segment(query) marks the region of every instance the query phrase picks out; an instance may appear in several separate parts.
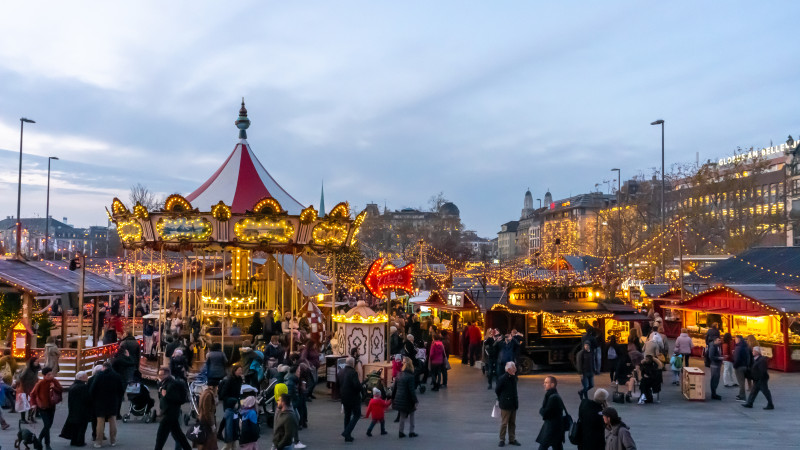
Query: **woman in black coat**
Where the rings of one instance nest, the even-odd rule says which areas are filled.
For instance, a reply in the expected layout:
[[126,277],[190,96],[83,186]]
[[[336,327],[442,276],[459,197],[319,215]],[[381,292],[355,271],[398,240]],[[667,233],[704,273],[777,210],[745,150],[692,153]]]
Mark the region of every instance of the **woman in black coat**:
[[82,446],[86,445],[85,438],[86,430],[88,425],[91,420],[91,410],[88,406],[91,402],[89,391],[89,387],[87,383],[88,379],[86,372],[79,372],[76,376],[74,384],[69,388],[68,403],[68,415],[59,437],[66,439],[70,439],[70,446]]
[[219,400],[224,404],[227,399],[232,398],[238,403],[241,395],[241,388],[243,384],[243,380],[242,375],[243,371],[240,365],[233,365],[230,374],[220,382],[219,389]]
[[607,403],[608,392],[604,389],[596,389],[592,400],[587,399],[583,399],[579,407],[578,418],[578,432],[579,440],[577,445],[579,450],[603,450],[605,447],[605,426],[602,414],[602,410],[606,407]]
[[392,404],[393,408],[399,412],[400,426],[400,437],[405,437],[404,431],[404,424],[406,419],[410,420],[409,437],[416,437],[417,435],[414,431],[414,413],[416,409],[418,401],[416,394],[414,371],[414,367],[410,358],[406,357],[403,360],[403,364],[401,372],[399,373],[392,390],[393,394],[393,400]]

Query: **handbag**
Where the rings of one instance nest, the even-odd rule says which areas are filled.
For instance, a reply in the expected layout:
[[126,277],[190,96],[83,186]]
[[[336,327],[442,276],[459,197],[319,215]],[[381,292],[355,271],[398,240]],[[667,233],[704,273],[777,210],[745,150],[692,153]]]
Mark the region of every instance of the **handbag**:
[[16,398],[15,405],[15,412],[22,412],[30,410],[31,408],[29,400],[27,394],[23,393],[19,393]]
[[196,445],[205,443],[208,437],[208,433],[205,426],[197,422],[195,425],[189,427],[186,432],[186,436],[189,441]]
[[56,390],[51,387],[49,394],[49,396],[50,406],[53,407],[62,402],[63,398],[61,391]]
[[499,405],[499,401],[496,401],[492,409],[491,416],[493,418],[498,418],[501,416],[500,411]]
[[577,443],[577,435],[578,431],[576,422],[574,422],[571,416],[567,411],[565,406],[562,401],[562,407],[565,413],[562,417],[562,432],[569,432],[570,442],[572,442],[573,432]]
[[447,370],[451,370],[451,366],[449,360],[450,359],[445,359],[445,369]]

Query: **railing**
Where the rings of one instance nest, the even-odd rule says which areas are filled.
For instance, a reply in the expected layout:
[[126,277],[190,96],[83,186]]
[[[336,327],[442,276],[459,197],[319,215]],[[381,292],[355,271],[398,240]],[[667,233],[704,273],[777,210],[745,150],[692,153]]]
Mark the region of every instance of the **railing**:
[[[111,358],[117,353],[119,346],[119,342],[113,344],[81,349],[80,367],[76,366],[77,349],[63,348],[59,349],[61,353],[59,360],[59,371],[55,378],[65,387],[70,386],[73,382],[76,374],[80,371],[91,371],[94,366],[102,363]],[[31,356],[43,357],[44,348],[35,348],[30,351]],[[144,341],[140,339],[137,341],[141,347]]]

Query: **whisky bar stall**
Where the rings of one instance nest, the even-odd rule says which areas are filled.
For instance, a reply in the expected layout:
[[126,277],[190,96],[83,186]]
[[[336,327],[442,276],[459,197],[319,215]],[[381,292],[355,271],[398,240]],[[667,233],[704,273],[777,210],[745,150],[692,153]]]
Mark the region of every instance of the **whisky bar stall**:
[[769,368],[787,372],[800,371],[800,327],[797,321],[800,311],[800,293],[774,285],[731,285],[714,287],[678,304],[664,306],[665,309],[672,309],[680,314],[683,327],[687,328],[693,342],[693,355],[700,356],[705,345],[705,335],[712,323],[719,323],[721,334],[729,332],[733,335],[754,336],[762,349],[762,355],[769,357]]
[[[162,259],[164,252],[176,252],[183,257],[182,287],[178,301],[180,314],[186,318],[190,312],[201,318],[206,326],[220,322],[221,330],[209,337],[211,342],[221,342],[223,346],[241,338],[228,335],[232,320],[249,321],[255,313],[297,314],[308,299],[297,286],[305,278],[301,272],[308,265],[296,263],[302,256],[339,251],[354,244],[367,212],[360,213],[353,220],[348,203],[339,203],[328,213],[301,204],[278,184],[257,158],[247,139],[246,130],[251,126],[243,101],[236,124],[239,131],[239,141],[223,164],[206,182],[186,197],[177,194],[169,196],[161,209],[150,211],[138,202],[130,208],[117,198],[113,200],[109,217],[116,225],[123,246],[130,251],[151,250],[149,258]],[[193,282],[201,289],[200,302],[190,302],[187,293]],[[206,274],[209,259],[222,268]],[[190,271],[191,261],[203,261],[198,270]],[[290,333],[289,344],[294,345],[297,333]]]

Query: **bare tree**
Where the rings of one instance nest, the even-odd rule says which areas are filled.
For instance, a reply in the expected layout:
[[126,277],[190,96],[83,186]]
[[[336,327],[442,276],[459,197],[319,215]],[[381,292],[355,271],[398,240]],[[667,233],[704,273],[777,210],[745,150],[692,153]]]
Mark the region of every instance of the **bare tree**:
[[157,198],[156,194],[140,183],[131,186],[129,197],[132,208],[137,202],[141,204],[150,211],[156,210],[162,202]]

